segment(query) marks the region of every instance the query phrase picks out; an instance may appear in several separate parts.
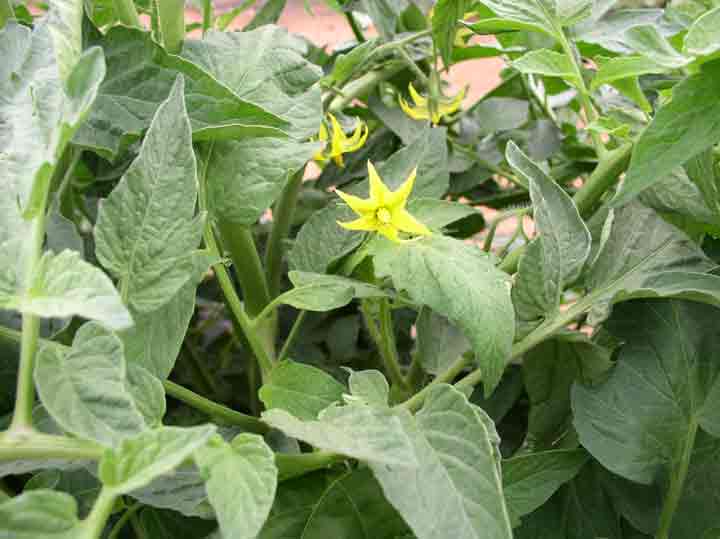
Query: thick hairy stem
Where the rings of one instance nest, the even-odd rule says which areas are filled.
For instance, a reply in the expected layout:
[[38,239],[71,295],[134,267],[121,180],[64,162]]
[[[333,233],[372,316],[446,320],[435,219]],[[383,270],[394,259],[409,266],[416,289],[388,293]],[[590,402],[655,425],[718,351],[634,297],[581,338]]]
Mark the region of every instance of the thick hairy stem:
[[156,0],[157,4],[160,30],[163,44],[166,50],[173,54],[179,53],[181,49],[185,34],[184,7],[184,0]]
[[393,384],[402,389],[407,389],[407,385],[400,367],[399,358],[395,341],[390,308],[387,300],[383,299],[378,302],[379,307],[378,312],[378,318],[379,328],[376,323],[374,315],[371,308],[371,303],[367,301],[362,303],[361,310],[370,335],[375,343],[387,374]]
[[98,496],[89,515],[82,523],[82,539],[100,539],[108,519],[110,517],[115,502],[116,496],[110,489],[103,487]]
[[329,112],[337,113],[350,104],[357,98],[366,95],[371,91],[380,83],[387,80],[406,68],[405,62],[400,61],[389,64],[382,69],[372,71],[356,79],[342,88],[343,94],[334,98],[328,108]]
[[8,461],[24,459],[40,460],[55,459],[99,460],[102,456],[104,451],[103,447],[93,442],[62,436],[51,435],[34,432],[19,432],[10,430],[0,434],[0,461]]
[[265,262],[269,292],[269,296],[273,298],[279,294],[283,267],[284,242],[287,238],[291,228],[296,206],[304,175],[304,167],[291,176],[274,208],[272,229],[268,241],[265,254]]
[[213,24],[213,9],[212,0],[203,0],[202,7],[203,7],[202,12],[203,16],[202,25],[202,29],[203,35],[212,28]]
[[356,19],[351,11],[345,11],[344,14],[347,21],[357,41],[361,43],[367,41]]

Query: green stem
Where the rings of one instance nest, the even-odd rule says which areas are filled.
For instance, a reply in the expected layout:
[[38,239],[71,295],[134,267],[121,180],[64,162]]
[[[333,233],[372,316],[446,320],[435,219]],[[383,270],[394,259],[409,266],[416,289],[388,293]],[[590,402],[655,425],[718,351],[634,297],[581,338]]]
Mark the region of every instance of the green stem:
[[299,330],[307,314],[307,311],[303,310],[298,313],[298,314],[284,343],[282,347],[278,356],[278,362],[281,362],[287,359],[290,350],[293,343],[299,332]]
[[124,512],[122,516],[118,520],[113,527],[109,535],[108,534],[108,539],[117,539],[119,536],[123,528],[135,513],[136,513],[144,506],[140,502],[136,502]]
[[275,454],[275,462],[277,466],[279,474],[279,480],[282,481],[301,476],[310,472],[326,468],[335,463],[344,461],[347,458],[340,454],[324,451],[316,451],[311,453],[294,454],[278,453]]
[[378,349],[380,357],[383,361],[384,367],[388,376],[393,384],[403,389],[407,389],[407,385],[403,374],[400,368],[400,364],[394,337],[390,307],[387,299],[382,299],[377,303],[379,306],[378,320],[380,324],[380,329],[376,325],[373,314],[371,310],[371,301],[362,301],[361,310],[369,332]]
[[202,5],[203,9],[202,12],[203,16],[202,25],[202,30],[203,36],[212,28],[213,24],[213,9],[212,0],[203,0]]
[[331,102],[327,110],[334,113],[339,112],[348,105],[355,99],[367,94],[383,81],[387,80],[406,68],[405,63],[401,61],[397,61],[389,64],[382,69],[372,71],[359,77],[343,87],[343,95],[335,97]]
[[367,41],[356,19],[351,11],[345,11],[344,14],[347,21],[357,41],[361,43]]
[[409,68],[413,71],[417,78],[421,81],[424,86],[428,87],[430,86],[430,82],[427,76],[420,68],[417,64],[410,56],[407,52],[403,46],[397,46],[396,49],[400,56]]
[[472,354],[466,354],[461,356],[454,362],[442,373],[435,378],[419,392],[409,399],[401,404],[400,406],[412,412],[418,411],[432,387],[438,384],[453,382],[458,375],[462,372],[473,359]]
[[123,24],[130,27],[142,28],[137,10],[133,0],[114,0],[113,3],[114,9],[119,21]]
[[0,0],[0,29],[3,28],[8,20],[15,19],[14,10],[10,0]]
[[660,517],[660,521],[656,539],[669,539],[672,521],[682,495],[684,485],[687,475],[697,432],[698,426],[698,422],[692,417],[689,427],[688,433],[679,460],[673,470],[670,484],[667,495],[665,499]]
[[83,530],[82,539],[100,539],[104,529],[113,509],[116,497],[112,490],[108,489],[107,487],[103,487],[98,496],[89,515],[82,523]]
[[7,461],[25,459],[39,460],[56,459],[81,460],[100,460],[104,451],[103,447],[93,442],[76,439],[63,436],[51,435],[35,432],[21,432],[10,430],[0,434],[0,461]]
[[241,427],[246,430],[252,432],[262,434],[266,433],[269,429],[267,425],[257,418],[231,409],[223,405],[210,400],[196,393],[169,380],[164,380],[163,385],[167,394],[179,400],[192,407],[205,413],[209,416],[223,421],[229,424]]
[[160,31],[164,47],[170,54],[176,54],[180,52],[185,35],[184,6],[184,0],[156,0],[158,11]]
[[217,225],[223,247],[229,254],[242,291],[247,313],[254,318],[270,303],[270,296],[263,268],[251,230],[247,227],[233,224],[224,219],[218,219]]
[[[628,143],[618,148],[605,153],[600,159],[596,168],[573,197],[579,212],[584,219],[592,214],[601,198],[627,167],[632,153],[633,143]],[[525,246],[521,246],[508,254],[498,266],[502,270],[511,274],[516,272],[519,261],[525,250]]]
[[273,298],[279,294],[281,282],[284,244],[291,228],[298,198],[302,185],[305,167],[303,167],[291,176],[274,208],[272,229],[268,241],[265,254],[265,259],[269,296]]

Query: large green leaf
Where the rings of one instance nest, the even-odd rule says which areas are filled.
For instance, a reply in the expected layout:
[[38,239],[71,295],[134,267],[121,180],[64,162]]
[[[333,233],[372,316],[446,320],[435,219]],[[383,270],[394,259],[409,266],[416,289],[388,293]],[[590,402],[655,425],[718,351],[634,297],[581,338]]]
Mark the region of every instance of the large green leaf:
[[33,490],[0,503],[0,538],[5,539],[72,539],[78,537],[81,532],[79,527],[80,523],[77,514],[77,503],[73,497],[68,494],[49,490]]
[[291,139],[248,138],[235,141],[220,141],[206,146],[202,159],[205,163],[209,210],[213,215],[236,224],[248,226],[254,224],[258,219],[275,201],[282,191],[290,176],[298,172],[305,164],[320,148],[319,143],[303,143]]
[[693,59],[678,52],[660,32],[654,25],[643,25],[634,27],[625,32],[624,37],[624,41],[630,48],[658,64],[670,69],[678,69],[683,67],[690,63]]
[[115,157],[148,128],[157,109],[167,97],[180,71],[187,77],[186,100],[194,135],[197,139],[220,138],[233,138],[239,136],[284,136],[282,129],[288,124],[269,111],[238,96],[212,75],[190,61],[168,54],[152,38],[150,33],[134,28],[114,26],[103,36],[99,36],[92,43],[102,46],[107,60],[108,74],[100,88],[97,100],[86,123],[78,132],[74,140],[79,145],[91,148],[109,158]]
[[[203,40],[190,40],[185,42],[181,56],[205,70],[243,99],[266,109],[290,124],[289,133],[297,139],[303,139],[317,134],[322,116],[321,91],[319,86],[315,84],[321,77],[322,71],[303,57],[306,51],[306,44],[280,27],[269,25],[251,31],[226,33],[214,31],[207,32]],[[237,51],[245,51],[240,57]]]
[[433,40],[446,66],[450,66],[452,62],[452,55],[458,22],[464,15],[468,5],[467,0],[439,0],[433,8],[432,25]]
[[518,311],[518,318],[525,323],[530,323],[555,311],[559,306],[564,289],[579,278],[591,250],[591,237],[573,201],[565,191],[549,177],[512,142],[507,145],[506,159],[518,174],[524,177],[529,185],[535,220],[539,235],[521,260],[517,277],[513,290],[513,298]]
[[720,434],[719,402],[720,392],[717,381],[720,369],[711,352],[718,346],[720,339],[717,328],[720,311],[710,306],[673,300],[647,300],[620,304],[606,325],[613,334],[624,342],[616,364],[607,381],[595,387],[576,385],[573,390],[572,402],[575,427],[582,443],[605,467],[620,475],[641,483],[649,483],[676,464],[676,456],[699,425],[716,436]]
[[90,323],[82,326],[75,336],[72,349],[51,343],[43,347],[38,355],[35,373],[35,381],[41,401],[54,420],[65,430],[79,437],[97,441],[104,445],[114,446],[124,439],[133,436],[148,428],[126,384],[126,369],[121,341],[118,337],[95,324]]
[[417,345],[416,351],[417,357],[425,371],[436,376],[443,372],[462,355],[471,350],[468,340],[456,326],[448,321],[445,317],[441,316],[426,308],[421,311],[416,322],[417,337],[416,341]]
[[80,0],[53,0],[49,4],[46,22],[54,44],[53,49],[59,72],[62,80],[68,80],[82,53],[82,26],[83,4]]
[[470,404],[462,393],[448,385],[437,385],[430,390],[422,410],[413,418],[405,417],[405,426],[414,446],[419,467],[413,468],[387,465],[382,463],[371,463],[371,467],[386,496],[402,516],[419,539],[436,539],[451,537],[459,539],[512,539],[510,520],[503,493],[498,444],[499,440],[492,421],[480,408]]
[[155,478],[148,484],[143,487],[132,492],[131,496],[142,503],[149,506],[171,510],[177,514],[208,519],[213,517],[213,510],[208,501],[205,483],[206,479],[194,464],[183,464],[171,472]]
[[371,406],[378,406],[383,407],[388,405],[389,395],[390,388],[386,378],[381,372],[373,369],[374,370],[355,371],[351,371],[348,381],[348,385],[351,393],[351,397],[345,395],[345,399],[352,398],[360,399],[360,401]]
[[[683,297],[683,289],[677,287],[681,275],[674,273],[675,278],[662,277],[669,272],[702,273],[711,269],[713,265],[694,242],[676,228],[662,220],[653,210],[638,204],[631,204],[608,215],[593,264],[588,273],[586,283],[594,297],[590,320],[598,321],[607,316],[610,304],[623,298],[636,297],[668,296]],[[716,295],[720,281],[709,279],[691,279],[693,286],[689,286],[687,290],[692,291],[694,285],[704,284],[710,292]]]
[[494,31],[519,30],[529,30],[542,32],[554,37],[559,37],[562,26],[570,26],[590,16],[593,2],[589,0],[480,0],[483,4],[490,8],[499,18],[482,20],[477,24],[481,28],[485,26]]
[[570,58],[565,54],[547,49],[539,49],[525,54],[512,62],[512,66],[522,73],[537,74],[550,77],[557,77],[562,78],[574,85],[578,84],[575,68]]
[[588,454],[582,449],[557,450],[523,454],[503,461],[503,488],[509,512],[513,521],[530,513],[545,503],[556,490],[565,483],[571,480],[588,460]]
[[138,156],[110,195],[101,206],[95,228],[96,253],[101,263],[119,279],[123,298],[139,312],[153,311],[169,301],[191,277],[194,269],[194,250],[199,244],[202,232],[202,219],[195,216],[197,193],[196,163],[192,147],[191,130],[185,108],[183,80],[179,76],[166,101],[158,108]]
[[206,485],[209,500],[214,509],[223,536],[235,539],[255,539],[263,525],[273,504],[277,482],[277,469],[275,465],[273,452],[259,435],[241,434],[228,443],[217,436],[195,454],[195,458],[202,472],[208,477]]
[[387,502],[379,485],[367,467],[339,475],[319,473],[282,483],[279,487],[270,517],[257,539],[327,539],[331,537],[346,539],[397,539],[406,535],[408,527],[392,506]]
[[10,257],[16,253],[4,251],[0,244],[0,258],[3,264],[4,274],[0,274],[0,307],[48,318],[63,318],[76,315],[95,320],[112,329],[121,329],[129,327],[132,323],[130,316],[112,282],[101,270],[82,260],[77,252],[67,250],[57,255],[47,251],[42,257],[25,290],[19,276],[14,274],[13,265],[18,261]]
[[264,421],[288,435],[306,442],[318,448],[335,452],[364,461],[384,463],[400,468],[408,467],[412,468],[417,465],[411,441],[403,428],[400,417],[394,412],[384,407],[376,408],[357,403],[344,406],[331,406],[320,413],[317,420],[303,421],[280,409],[272,409],[261,414]]
[[164,427],[144,432],[133,438],[124,440],[119,447],[107,450],[99,464],[98,473],[103,485],[115,495],[126,494],[146,486],[154,479],[175,469],[196,450],[203,446],[215,432],[215,427],[211,425],[190,428]]
[[341,401],[346,388],[331,376],[318,368],[291,361],[284,361],[273,368],[267,380],[260,389],[259,396],[267,409],[279,408],[285,410],[301,420],[314,420],[322,410],[334,403]]
[[480,367],[485,371],[483,381],[486,392],[491,392],[498,383],[509,357],[514,334],[514,313],[510,299],[510,287],[506,274],[497,269],[488,255],[476,247],[439,235],[433,235],[417,241],[400,243],[382,242],[377,247],[374,258],[377,276],[391,276],[396,289],[407,291],[413,301],[428,306],[438,313],[446,317],[461,329],[470,342]]
[[720,91],[720,62],[713,62],[704,65],[701,72],[688,78],[674,87],[672,100],[658,111],[650,124],[640,137],[635,146],[626,178],[614,200],[616,206],[626,203],[640,192],[665,176],[676,167],[680,166],[698,154],[720,141],[720,123],[707,120],[720,116],[720,104],[715,97]]
[[701,16],[692,24],[685,37],[683,47],[683,51],[688,54],[699,56],[708,56],[717,52],[720,48],[720,7],[716,7]]

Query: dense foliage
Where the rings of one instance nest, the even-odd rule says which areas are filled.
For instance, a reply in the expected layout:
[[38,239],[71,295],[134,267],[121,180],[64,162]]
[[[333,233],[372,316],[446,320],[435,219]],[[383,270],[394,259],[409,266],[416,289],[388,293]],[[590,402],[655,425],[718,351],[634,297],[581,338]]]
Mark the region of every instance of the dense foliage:
[[[365,0],[331,5],[346,17],[357,39],[329,52],[275,26],[286,0],[268,0],[241,32],[227,30],[246,5],[220,15],[204,0],[202,23],[186,24],[180,0],[52,0],[46,8],[0,0],[0,534],[0,538],[389,539],[710,539],[720,535],[720,278],[713,273],[720,258],[720,8],[715,0],[686,0],[661,9],[624,9],[610,0],[417,0]],[[500,56],[508,62],[498,86],[474,103],[444,83],[446,71],[468,60]],[[367,38],[361,21],[369,16],[379,37]]]

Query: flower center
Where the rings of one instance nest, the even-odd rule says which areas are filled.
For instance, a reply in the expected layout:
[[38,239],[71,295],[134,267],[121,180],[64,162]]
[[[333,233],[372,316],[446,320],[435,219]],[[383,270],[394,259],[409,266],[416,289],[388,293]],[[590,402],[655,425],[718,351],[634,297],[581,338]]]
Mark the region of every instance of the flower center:
[[392,216],[389,210],[384,207],[382,207],[376,210],[376,217],[379,222],[383,224],[388,224],[392,221]]

